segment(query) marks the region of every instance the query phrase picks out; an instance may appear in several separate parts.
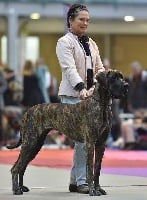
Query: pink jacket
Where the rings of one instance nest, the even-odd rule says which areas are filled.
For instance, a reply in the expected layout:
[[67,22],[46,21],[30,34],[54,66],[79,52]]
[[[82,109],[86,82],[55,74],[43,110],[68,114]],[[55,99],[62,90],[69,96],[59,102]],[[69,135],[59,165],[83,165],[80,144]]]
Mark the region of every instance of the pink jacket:
[[[56,48],[56,52],[62,72],[62,78],[59,89],[59,96],[65,96],[78,97],[79,93],[80,92],[75,91],[74,88],[78,83],[83,82],[86,84],[86,71],[87,73],[86,64],[86,57],[84,49],[81,46],[78,40],[78,37],[70,32],[69,32],[63,36],[58,40]],[[97,70],[104,69],[103,65],[100,57],[98,48],[95,42],[90,38],[89,40],[89,44],[92,58],[92,64],[94,75],[99,71]]]

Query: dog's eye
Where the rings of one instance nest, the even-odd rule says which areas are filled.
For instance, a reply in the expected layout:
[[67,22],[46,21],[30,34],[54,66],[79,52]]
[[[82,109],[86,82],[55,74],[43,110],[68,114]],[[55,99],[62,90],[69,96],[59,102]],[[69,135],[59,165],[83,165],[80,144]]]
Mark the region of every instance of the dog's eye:
[[112,82],[117,80],[118,79],[117,76],[113,75],[112,76],[110,80],[112,81]]
[[123,76],[120,74],[116,74],[112,76],[112,78],[114,81],[119,80],[123,80]]
[[123,79],[123,76],[120,72],[119,74],[119,78],[122,79]]

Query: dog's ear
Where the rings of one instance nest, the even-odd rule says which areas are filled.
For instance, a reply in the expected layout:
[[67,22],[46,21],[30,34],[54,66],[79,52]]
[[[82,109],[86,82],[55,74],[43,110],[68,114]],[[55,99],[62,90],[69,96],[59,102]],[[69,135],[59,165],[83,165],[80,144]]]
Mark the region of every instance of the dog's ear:
[[124,79],[123,74],[119,71],[118,70],[119,77],[122,79]]
[[109,80],[116,80],[121,78],[122,80],[123,78],[123,76],[121,72],[117,70],[113,70],[112,69],[108,70],[107,76]]
[[105,71],[101,72],[99,72],[96,77],[96,79],[99,84],[105,86],[103,87],[107,86],[107,72]]

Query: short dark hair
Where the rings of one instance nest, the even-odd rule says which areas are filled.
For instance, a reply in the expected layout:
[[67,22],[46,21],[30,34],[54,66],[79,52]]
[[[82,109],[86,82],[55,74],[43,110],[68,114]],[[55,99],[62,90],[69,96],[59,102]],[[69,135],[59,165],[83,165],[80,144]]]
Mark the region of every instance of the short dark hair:
[[77,16],[79,12],[84,10],[88,12],[88,10],[86,6],[81,4],[75,4],[71,5],[67,13],[67,27],[70,28],[69,18],[73,19]]

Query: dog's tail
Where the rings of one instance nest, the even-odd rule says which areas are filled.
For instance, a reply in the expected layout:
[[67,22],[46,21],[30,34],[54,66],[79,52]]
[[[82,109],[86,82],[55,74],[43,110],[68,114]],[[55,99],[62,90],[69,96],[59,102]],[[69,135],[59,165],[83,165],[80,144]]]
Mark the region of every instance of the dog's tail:
[[20,138],[18,142],[12,144],[8,144],[6,147],[9,149],[13,149],[19,147],[21,144],[22,143],[21,138]]

